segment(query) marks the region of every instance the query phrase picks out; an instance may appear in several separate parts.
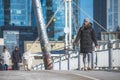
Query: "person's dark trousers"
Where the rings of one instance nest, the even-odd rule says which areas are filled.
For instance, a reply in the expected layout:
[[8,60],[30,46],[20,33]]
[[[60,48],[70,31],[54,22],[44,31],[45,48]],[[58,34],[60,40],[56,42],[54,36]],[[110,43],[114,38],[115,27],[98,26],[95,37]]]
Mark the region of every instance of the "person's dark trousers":
[[3,70],[3,66],[0,62],[0,71],[2,71]]
[[4,70],[8,70],[8,65],[6,64],[4,64]]
[[17,62],[16,61],[13,65],[13,70],[19,70],[19,67]]

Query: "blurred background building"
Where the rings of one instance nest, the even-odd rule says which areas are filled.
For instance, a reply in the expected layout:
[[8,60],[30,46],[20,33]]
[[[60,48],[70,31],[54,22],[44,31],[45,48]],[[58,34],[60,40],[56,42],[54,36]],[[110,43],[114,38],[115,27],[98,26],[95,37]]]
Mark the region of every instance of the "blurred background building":
[[[106,7],[107,4],[106,3],[107,0],[95,0],[93,1],[93,18],[94,18],[94,20],[96,20],[98,22],[98,24],[96,22],[93,22],[94,23],[94,29],[95,29],[96,37],[97,37],[97,39],[99,39],[100,40],[101,39],[101,36],[100,36],[102,31],[106,31],[104,29],[106,29],[107,30],[107,16],[106,16],[107,15],[107,12],[106,11],[107,8]],[[100,24],[103,27],[102,29],[98,24]],[[105,28],[103,29],[103,28]]]
[[118,26],[120,26],[120,0],[107,0],[107,12],[106,10],[107,14],[107,27],[108,25],[107,30],[111,32],[115,32],[116,31]]
[[[88,0],[72,0],[72,27],[73,37],[76,33],[76,29],[78,30],[81,26],[83,22],[84,18],[90,18],[90,22],[93,23],[93,27],[95,30],[97,39],[100,40],[102,35],[102,40],[106,40],[107,37],[105,36],[111,32],[115,32],[111,34],[115,34],[116,35],[119,34],[119,30],[117,34],[116,33],[116,31],[120,25],[120,6],[119,8],[120,1],[118,0],[89,0],[89,3]],[[18,43],[13,46],[13,45],[12,46],[12,50],[14,46],[18,46],[19,46],[22,54],[24,51],[24,41],[33,41],[38,37],[37,32],[35,16],[32,6],[32,0],[0,0],[0,38],[4,38],[7,36],[9,36],[5,33],[12,31],[17,31],[19,34],[18,38],[17,36],[18,41],[13,39],[14,42],[11,41],[11,43],[9,41],[9,44],[13,44],[15,42],[16,42]],[[59,7],[61,5],[60,9],[59,10],[48,27],[47,28],[47,33],[50,41],[64,41],[65,39],[64,26],[65,28],[65,9],[64,4],[60,4],[64,1],[62,0],[40,0],[41,2],[42,7],[42,11],[45,23],[47,25],[51,18],[56,12],[56,11]],[[3,40],[6,40],[4,41],[5,45],[8,45],[7,41],[8,41],[12,40],[11,38],[11,37],[8,38]],[[106,30],[106,31],[101,28],[100,26],[101,24]],[[100,24],[99,26],[95,21],[94,23],[93,19],[99,23]],[[113,37],[115,36],[111,37],[117,39],[117,37]],[[108,31],[107,32],[107,33],[104,32]],[[104,39],[103,37],[104,35]]]

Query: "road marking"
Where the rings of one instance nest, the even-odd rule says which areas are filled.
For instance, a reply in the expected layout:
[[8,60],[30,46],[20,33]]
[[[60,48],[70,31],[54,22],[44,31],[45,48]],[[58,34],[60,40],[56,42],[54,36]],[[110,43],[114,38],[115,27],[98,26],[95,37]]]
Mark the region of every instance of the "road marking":
[[[79,76],[90,79],[95,80],[101,80],[94,77],[89,76],[78,73],[69,73],[71,74]],[[55,71],[49,71],[55,73],[60,73],[65,74],[65,72]],[[67,70],[66,72],[68,73]]]
[[96,80],[101,80],[94,77],[89,76],[77,73],[72,73],[72,74],[80,76],[91,79]]

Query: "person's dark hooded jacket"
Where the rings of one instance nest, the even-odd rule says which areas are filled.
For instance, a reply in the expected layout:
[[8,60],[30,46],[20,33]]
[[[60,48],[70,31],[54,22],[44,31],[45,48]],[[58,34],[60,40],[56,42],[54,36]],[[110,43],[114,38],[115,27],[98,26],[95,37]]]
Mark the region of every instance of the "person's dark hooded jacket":
[[92,25],[90,22],[89,25],[83,27],[83,26],[80,28],[75,41],[76,43],[79,39],[80,41],[80,53],[91,53],[93,50],[93,41],[96,47],[98,45],[97,42],[95,35],[95,33],[93,29],[92,30]]

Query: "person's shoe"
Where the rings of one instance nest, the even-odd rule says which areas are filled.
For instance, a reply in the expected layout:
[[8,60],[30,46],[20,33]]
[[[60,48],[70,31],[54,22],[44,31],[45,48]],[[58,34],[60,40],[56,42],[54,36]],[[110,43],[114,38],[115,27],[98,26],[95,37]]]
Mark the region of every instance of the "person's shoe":
[[92,70],[89,66],[87,69],[88,70]]
[[83,71],[87,71],[87,67],[85,67],[84,66]]

